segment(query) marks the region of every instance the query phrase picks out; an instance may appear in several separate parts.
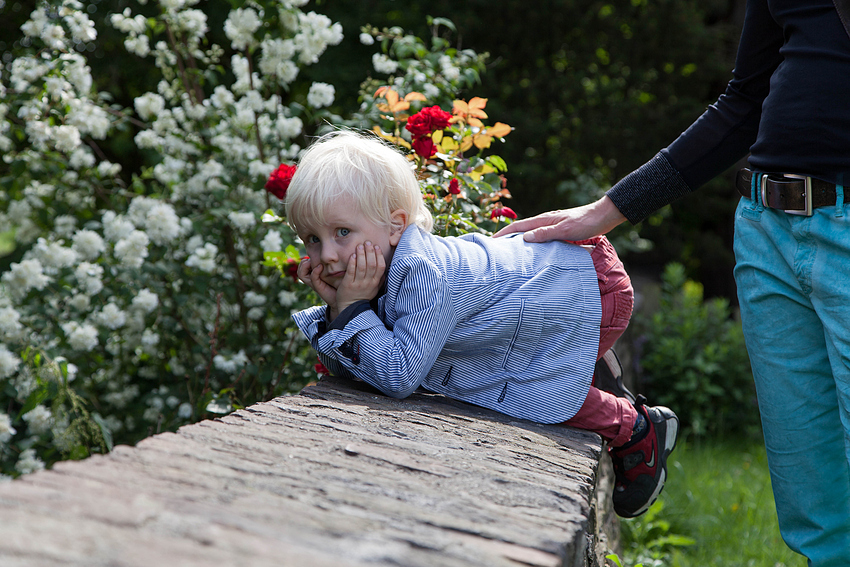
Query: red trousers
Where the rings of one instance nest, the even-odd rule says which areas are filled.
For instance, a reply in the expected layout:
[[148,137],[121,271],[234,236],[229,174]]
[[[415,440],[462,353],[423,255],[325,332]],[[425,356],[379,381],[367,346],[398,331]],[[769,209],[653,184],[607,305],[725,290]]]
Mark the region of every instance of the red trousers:
[[[626,329],[632,313],[634,301],[634,293],[630,279],[613,246],[604,236],[576,243],[594,246],[591,255],[597,274],[600,291],[602,312],[598,355],[599,359],[609,350]],[[577,413],[564,424],[598,433],[614,447],[624,444],[631,436],[637,412],[629,401],[591,386],[584,403]]]

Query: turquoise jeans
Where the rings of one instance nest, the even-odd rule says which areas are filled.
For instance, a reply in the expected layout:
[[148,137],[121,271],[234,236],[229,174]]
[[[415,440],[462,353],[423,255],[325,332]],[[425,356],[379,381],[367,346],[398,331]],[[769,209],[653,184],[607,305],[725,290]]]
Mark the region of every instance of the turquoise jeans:
[[850,566],[850,207],[844,207],[842,191],[839,187],[839,206],[818,208],[812,217],[797,216],[764,207],[748,199],[740,200],[735,219],[735,272],[745,338],[753,369],[780,529],[786,544],[809,559],[809,566]]

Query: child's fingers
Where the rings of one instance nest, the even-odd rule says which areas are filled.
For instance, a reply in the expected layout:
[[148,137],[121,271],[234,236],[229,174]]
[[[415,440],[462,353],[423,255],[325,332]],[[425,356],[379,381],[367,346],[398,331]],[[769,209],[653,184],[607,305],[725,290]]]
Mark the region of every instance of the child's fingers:
[[311,278],[311,273],[312,269],[310,259],[306,257],[302,259],[297,268],[297,275],[299,279],[308,285],[312,285]]

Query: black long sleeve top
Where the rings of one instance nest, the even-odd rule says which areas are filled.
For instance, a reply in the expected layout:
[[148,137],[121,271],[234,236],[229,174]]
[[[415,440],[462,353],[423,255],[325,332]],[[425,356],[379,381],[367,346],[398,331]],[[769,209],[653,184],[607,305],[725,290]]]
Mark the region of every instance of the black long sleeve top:
[[730,167],[749,152],[749,165],[760,171],[804,174],[842,185],[850,175],[850,40],[831,0],[749,0],[732,79],[723,95],[668,147],[612,187],[607,194],[630,222],[637,223],[657,209],[698,188]]

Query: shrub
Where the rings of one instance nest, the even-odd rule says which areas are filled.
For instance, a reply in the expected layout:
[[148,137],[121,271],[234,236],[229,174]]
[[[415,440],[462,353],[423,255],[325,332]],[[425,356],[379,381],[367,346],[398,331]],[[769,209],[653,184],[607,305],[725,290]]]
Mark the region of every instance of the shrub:
[[[109,18],[144,71],[159,74],[156,90],[136,97],[133,109],[112,104],[110,93],[97,91],[84,55],[98,32],[79,1],[41,2],[22,28],[24,38],[9,65],[0,72],[0,144],[5,168],[0,177],[0,233],[14,231],[16,256],[0,279],[0,474],[18,476],[57,461],[109,450],[113,443],[133,443],[146,436],[298,389],[316,376],[315,354],[288,317],[318,300],[307,287],[293,280],[287,267],[299,261],[298,240],[285,224],[261,222],[266,210],[274,221],[280,192],[266,181],[283,165],[294,163],[307,136],[338,124],[385,127],[403,123],[406,111],[384,113],[370,91],[357,115],[345,119],[332,111],[335,88],[327,83],[298,83],[299,69],[316,63],[325,49],[341,40],[341,28],[322,15],[301,10],[305,0],[259,1],[225,12],[223,47],[209,42],[206,13],[193,7],[198,0],[166,1],[147,7],[155,16],[134,15],[129,8]],[[416,161],[443,227],[456,231],[473,230],[502,197],[499,159],[466,156],[448,146],[450,138],[463,142],[462,124],[432,135],[446,156]],[[431,45],[397,30],[366,30],[363,37],[378,37],[382,52],[375,69],[395,91],[409,93],[427,84],[430,98],[448,102],[482,70],[483,58],[469,50],[457,51],[436,34]],[[136,172],[110,160],[98,144],[127,131],[152,162]],[[452,179],[457,179],[461,193],[447,192]],[[411,143],[402,130],[396,138],[400,145]],[[281,273],[262,261],[267,252]],[[211,1],[206,11],[229,6]]]
[[740,322],[734,319],[728,300],[717,298],[704,301],[702,284],[686,279],[684,266],[673,262],[664,269],[659,309],[649,316],[636,318],[639,340],[637,359],[642,386],[652,404],[666,405],[675,411],[679,417],[684,431],[697,436],[730,432],[745,432],[759,423],[754,387]]

